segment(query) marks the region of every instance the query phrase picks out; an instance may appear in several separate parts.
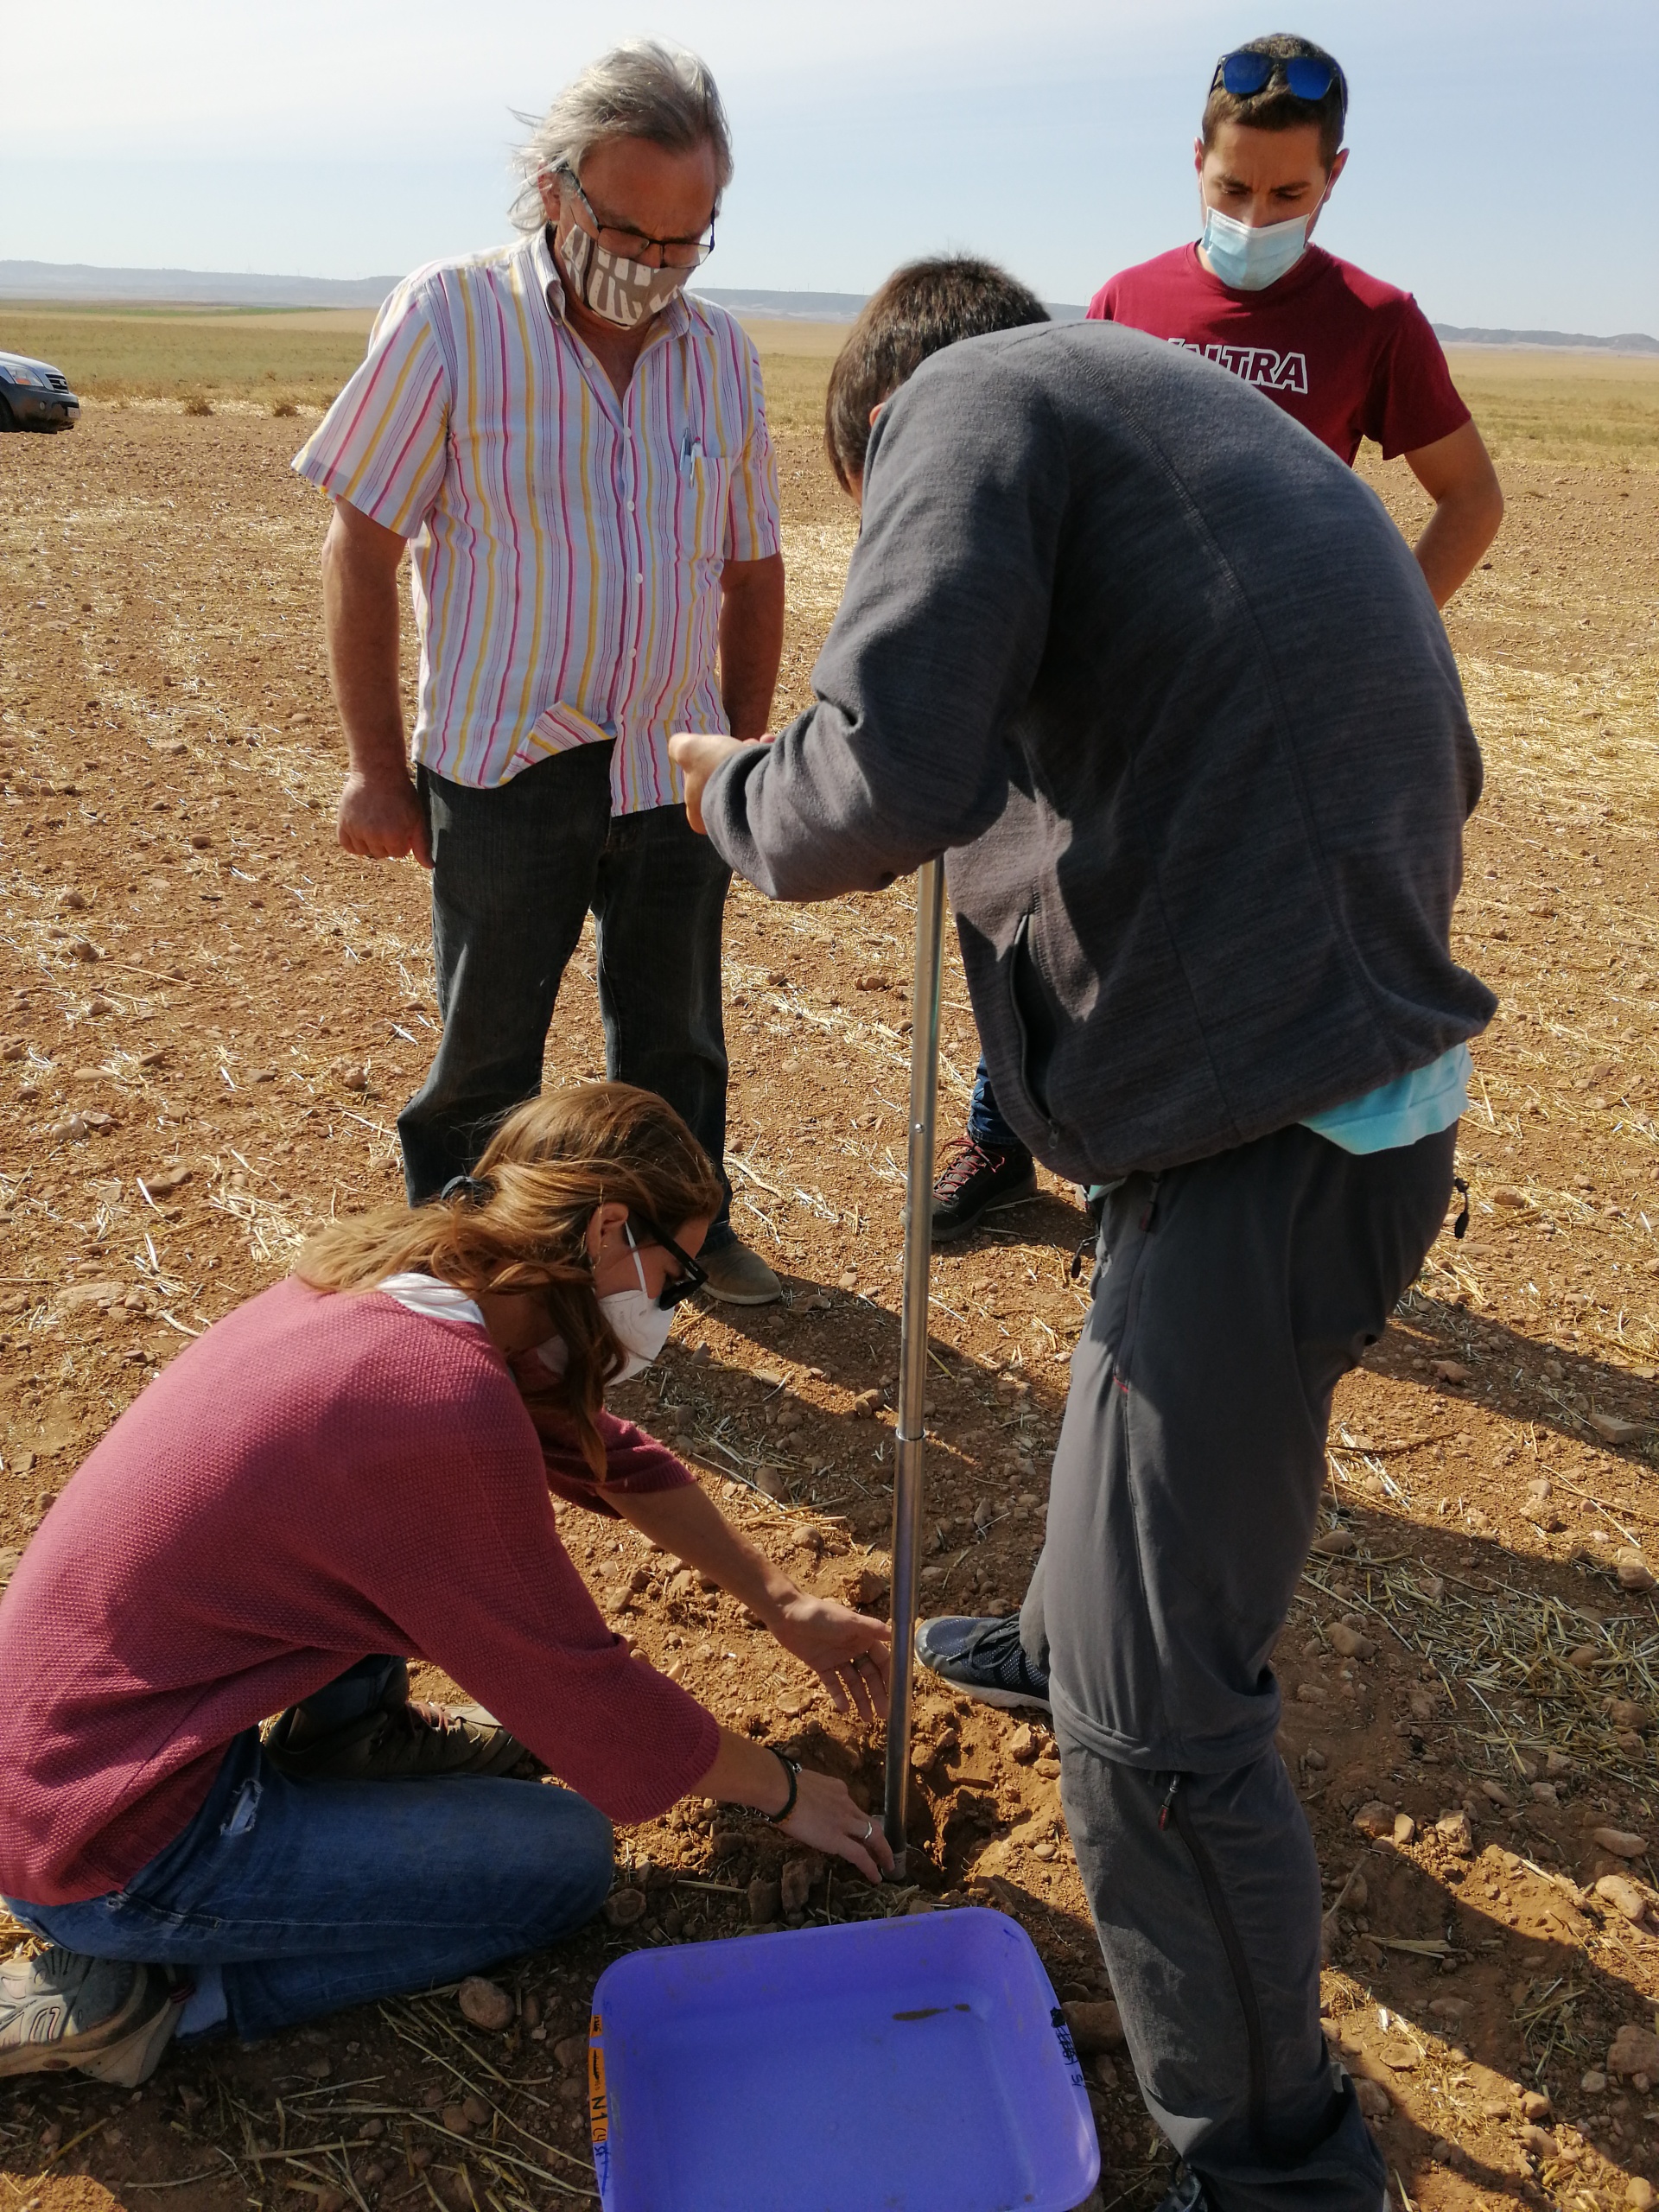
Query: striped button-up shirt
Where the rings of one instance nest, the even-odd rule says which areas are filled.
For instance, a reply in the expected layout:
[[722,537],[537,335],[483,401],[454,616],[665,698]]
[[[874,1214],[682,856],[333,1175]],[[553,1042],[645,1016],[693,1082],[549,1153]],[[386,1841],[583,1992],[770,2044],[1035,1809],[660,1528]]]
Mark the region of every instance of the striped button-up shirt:
[[293,464],[300,473],[387,528],[412,540],[413,593],[421,651],[414,757],[443,777],[474,786],[499,785],[548,754],[613,736],[613,806],[623,813],[682,801],[683,785],[666,753],[672,730],[726,731],[716,672],[721,567],[776,554],[780,543],[776,465],[766,420],[759,358],[743,329],[717,305],[681,293],[659,316],[623,399],[564,320],[564,300],[543,232],[517,245],[417,270],[385,302],[361,365]]

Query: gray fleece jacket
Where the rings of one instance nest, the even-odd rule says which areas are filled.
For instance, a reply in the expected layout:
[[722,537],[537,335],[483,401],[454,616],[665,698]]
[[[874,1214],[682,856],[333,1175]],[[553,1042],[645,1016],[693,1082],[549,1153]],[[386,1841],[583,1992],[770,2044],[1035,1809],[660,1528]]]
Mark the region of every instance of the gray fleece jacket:
[[1083,1182],[1175,1165],[1255,1139],[1421,1068],[1485,1026],[1497,1001],[1448,952],[1465,822],[1479,797],[1481,766],[1445,630],[1412,555],[1373,492],[1269,400],[1201,357],[1110,323],[1006,333],[954,346],[928,360],[878,418],[867,467],[862,529],[842,606],[813,675],[818,702],[776,740],[724,765],[702,800],[711,840],[732,866],[772,898],[806,901],[886,885],[943,851],[974,1009],[1002,1112],[1046,1165]]

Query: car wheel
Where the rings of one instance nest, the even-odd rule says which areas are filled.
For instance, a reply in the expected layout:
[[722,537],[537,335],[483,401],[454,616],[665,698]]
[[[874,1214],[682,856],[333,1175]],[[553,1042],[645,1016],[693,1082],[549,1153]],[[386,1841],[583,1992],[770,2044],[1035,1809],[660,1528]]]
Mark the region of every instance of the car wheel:
[[10,405],[3,396],[0,396],[0,435],[12,430],[16,427]]

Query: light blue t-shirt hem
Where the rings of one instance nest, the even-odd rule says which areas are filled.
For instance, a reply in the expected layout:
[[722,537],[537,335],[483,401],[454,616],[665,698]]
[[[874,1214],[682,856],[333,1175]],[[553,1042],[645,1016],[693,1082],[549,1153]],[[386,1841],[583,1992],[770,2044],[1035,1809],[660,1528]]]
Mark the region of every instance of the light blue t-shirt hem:
[[1304,1125],[1351,1154],[1365,1154],[1412,1145],[1452,1125],[1466,1109],[1473,1062],[1466,1042],[1452,1047],[1427,1066],[1332,1109],[1303,1119]]

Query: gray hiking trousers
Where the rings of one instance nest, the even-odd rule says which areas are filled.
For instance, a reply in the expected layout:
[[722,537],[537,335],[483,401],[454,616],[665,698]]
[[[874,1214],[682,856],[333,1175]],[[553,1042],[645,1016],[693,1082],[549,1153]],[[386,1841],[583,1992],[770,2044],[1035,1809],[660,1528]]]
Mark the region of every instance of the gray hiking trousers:
[[1153,2115],[1203,2183],[1215,2212],[1378,2212],[1385,2172],[1349,2085],[1332,2066],[1319,2025],[1320,1892],[1313,1840],[1274,1743],[1281,1699],[1268,1662],[1314,1533],[1334,1384],[1379,1335],[1443,1223],[1452,1185],[1456,1128],[1394,1151],[1355,1157],[1300,1126],[1158,1177],[1132,1176],[1107,1196],[1089,1319],[1077,1350],[1052,1477],[1046,1543],[1021,1615],[1022,1643],[1033,1661],[1047,1652],[1064,1808],[1141,2087]]

